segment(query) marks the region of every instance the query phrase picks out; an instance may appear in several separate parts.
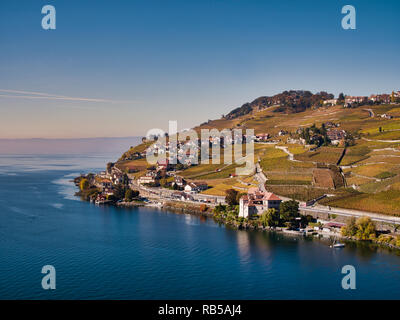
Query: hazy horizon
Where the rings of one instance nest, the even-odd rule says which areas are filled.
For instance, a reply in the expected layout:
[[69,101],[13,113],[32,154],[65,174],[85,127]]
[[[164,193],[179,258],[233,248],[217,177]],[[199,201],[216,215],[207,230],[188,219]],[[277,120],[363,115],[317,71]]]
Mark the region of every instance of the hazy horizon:
[[137,145],[141,142],[141,137],[98,137],[96,138],[67,138],[61,139],[53,138],[37,138],[15,139],[0,139],[0,155],[19,154],[65,154],[110,153],[122,153],[129,149],[129,147]]

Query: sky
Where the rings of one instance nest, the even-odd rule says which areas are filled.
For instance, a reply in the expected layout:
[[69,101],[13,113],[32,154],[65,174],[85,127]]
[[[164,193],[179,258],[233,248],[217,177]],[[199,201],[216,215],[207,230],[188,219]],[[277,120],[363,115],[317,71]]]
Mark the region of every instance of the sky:
[[[143,136],[151,128],[168,129],[168,120],[178,120],[178,129],[189,128],[210,119],[215,119],[235,108],[260,96],[276,94],[285,90],[302,89],[314,92],[325,91],[336,94],[365,95],[400,90],[400,21],[400,0],[329,0],[319,1],[303,0],[148,0],[138,1],[66,0],[46,1],[20,0],[0,0],[0,139],[31,138],[73,138]],[[356,8],[357,30],[344,30],[341,26],[342,6],[352,4]],[[56,30],[44,30],[41,25],[43,5],[52,4],[56,10]]]

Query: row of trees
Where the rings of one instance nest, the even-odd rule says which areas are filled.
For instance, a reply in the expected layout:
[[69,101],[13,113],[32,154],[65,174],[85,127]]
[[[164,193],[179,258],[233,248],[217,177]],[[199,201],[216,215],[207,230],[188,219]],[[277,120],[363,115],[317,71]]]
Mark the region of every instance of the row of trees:
[[123,184],[117,184],[114,188],[113,195],[108,196],[108,200],[116,202],[117,201],[121,200],[125,200],[126,202],[130,202],[136,198],[139,197],[139,191],[135,190],[133,190],[129,187]]
[[279,211],[273,208],[269,209],[260,216],[260,220],[261,224],[265,227],[267,226],[272,227],[285,226],[289,228],[295,228],[304,227],[311,221],[309,217],[304,216],[300,215],[299,210],[299,204],[296,200],[282,201],[280,205]]
[[353,237],[357,238],[359,240],[371,240],[375,238],[376,236],[376,229],[375,225],[371,220],[369,217],[361,217],[356,220],[353,216],[347,224],[343,227],[341,231],[343,236]]

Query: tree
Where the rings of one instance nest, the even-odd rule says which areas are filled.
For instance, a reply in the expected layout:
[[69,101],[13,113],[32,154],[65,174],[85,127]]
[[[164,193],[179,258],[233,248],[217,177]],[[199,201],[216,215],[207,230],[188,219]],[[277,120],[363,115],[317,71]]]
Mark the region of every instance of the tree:
[[239,201],[239,192],[233,189],[229,189],[224,193],[226,194],[225,199],[226,203],[231,206],[236,205],[238,205]]
[[280,218],[285,221],[289,221],[299,216],[299,204],[297,201],[293,200],[291,200],[287,201],[281,202],[280,207]]
[[394,103],[395,103],[396,100],[395,97],[394,91],[392,91],[391,98],[391,102]]
[[115,202],[119,200],[120,199],[118,199],[112,194],[108,195],[107,196],[107,200],[113,202]]
[[81,179],[80,183],[80,187],[81,191],[86,190],[90,187],[89,182],[86,178],[82,178],[84,179]]
[[355,235],[357,230],[356,223],[356,219],[353,217],[351,217],[349,221],[348,221],[346,225],[341,228],[341,232],[343,236],[351,237]]
[[357,231],[355,236],[360,240],[367,240],[376,235],[376,230],[375,225],[371,220],[371,218],[364,216],[365,217],[360,217],[356,222]]
[[220,213],[225,212],[226,208],[226,206],[225,206],[220,203],[216,206],[215,205],[214,212],[216,213]]
[[126,190],[125,195],[125,201],[130,202],[133,200],[133,192],[130,188]]
[[206,212],[208,208],[207,205],[203,204],[201,204],[199,208],[200,211],[202,212]]
[[107,163],[106,170],[109,174],[111,171],[112,166],[113,168],[113,164],[114,163],[111,162]]
[[369,217],[361,217],[356,220],[353,216],[348,222],[342,229],[342,235],[350,237],[355,237],[360,240],[367,240],[376,235],[376,230],[375,225],[371,220]]
[[271,208],[269,209],[261,215],[260,220],[260,221],[264,227],[266,226],[275,227],[279,225],[280,217],[280,216],[277,210],[273,208]]
[[119,200],[121,200],[125,197],[126,187],[121,184],[117,184],[114,189],[113,195]]

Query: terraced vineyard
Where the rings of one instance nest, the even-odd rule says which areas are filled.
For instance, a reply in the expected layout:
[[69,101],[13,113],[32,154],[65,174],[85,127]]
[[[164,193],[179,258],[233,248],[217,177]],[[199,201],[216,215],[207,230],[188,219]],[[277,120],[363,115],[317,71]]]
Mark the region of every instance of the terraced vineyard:
[[[350,109],[340,106],[322,107],[301,112],[285,114],[277,111],[276,105],[261,110],[255,109],[249,113],[233,119],[221,119],[210,121],[195,128],[199,133],[201,129],[254,129],[256,134],[266,133],[270,135],[269,143],[256,143],[254,159],[259,162],[262,169],[268,180],[266,184],[267,189],[279,195],[290,197],[300,200],[310,200],[325,194],[336,195],[320,202],[332,206],[396,215],[400,215],[400,105],[387,105],[365,106]],[[257,184],[251,176],[230,178],[238,165],[209,164],[194,166],[178,173],[188,179],[207,181],[210,188],[203,193],[224,195],[226,189],[233,188],[243,192],[249,187]],[[319,127],[324,123],[332,123],[352,137],[351,143],[341,147],[331,145],[318,147],[300,144],[299,130],[314,125]],[[340,177],[324,171],[320,172],[326,177],[331,176],[335,188],[321,187],[316,184],[314,169],[321,166],[333,165],[332,170],[339,173]],[[140,159],[120,163],[124,167],[135,167],[142,170],[145,166]],[[383,113],[394,117],[390,119],[382,118]],[[337,182],[344,178],[344,186]],[[373,118],[367,109],[371,109],[374,114]],[[286,132],[279,136],[281,130]]]

